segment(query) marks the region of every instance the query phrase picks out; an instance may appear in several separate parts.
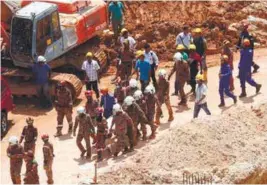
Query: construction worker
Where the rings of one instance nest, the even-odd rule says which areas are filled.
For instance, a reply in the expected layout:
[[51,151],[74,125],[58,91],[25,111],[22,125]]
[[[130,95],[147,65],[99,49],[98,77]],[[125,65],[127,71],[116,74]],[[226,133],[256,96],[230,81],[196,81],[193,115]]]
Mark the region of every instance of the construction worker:
[[136,146],[138,141],[136,140],[138,140],[137,135],[138,137],[138,124],[141,123],[141,125],[143,136],[143,140],[146,140],[146,129],[145,124],[149,123],[148,122],[148,121],[145,114],[141,108],[135,101],[135,99],[131,96],[127,96],[124,100],[124,102],[123,107],[125,111],[131,118],[133,122],[133,127],[134,125],[132,140],[130,138],[130,146],[132,145]]
[[54,183],[53,179],[52,164],[53,164],[54,152],[53,145],[49,142],[49,138],[48,134],[43,134],[41,137],[44,143],[43,148],[44,163],[43,165],[45,172],[46,170],[47,180],[48,178],[47,182],[48,184],[52,184]]
[[179,103],[179,105],[186,105],[187,101],[186,96],[184,90],[184,86],[186,82],[190,79],[190,74],[188,65],[186,61],[184,61],[182,56],[179,52],[174,55],[174,61],[175,63],[172,70],[171,71],[168,77],[168,79],[169,81],[174,72],[176,72],[176,80],[175,80],[178,85],[179,89],[179,93],[181,98],[181,100]]
[[[243,22],[242,25],[242,32],[240,34],[238,42],[236,46],[236,52],[239,49],[241,49],[245,47],[246,48],[247,48],[251,49],[252,53],[254,53],[254,38],[248,31],[249,23],[247,22]],[[256,73],[260,67],[253,61],[253,57],[252,57],[252,61],[253,73]],[[244,39],[248,39],[250,41],[250,45],[249,46],[245,46],[243,45],[244,41]],[[253,56],[253,54],[251,55]]]
[[196,118],[197,118],[201,108],[202,109],[206,112],[207,115],[211,115],[211,114],[208,108],[206,100],[207,92],[207,87],[204,82],[204,78],[202,74],[198,74],[196,77],[197,82],[198,84],[196,90],[196,96],[194,109],[194,113],[193,117]]
[[138,59],[136,63],[135,70],[135,71],[132,75],[135,73],[137,73],[137,80],[139,79],[139,75],[140,77],[141,89],[143,93],[145,89],[148,84],[149,84],[151,71],[151,67],[148,60],[147,62],[145,59],[145,52],[141,50],[140,50],[136,52],[136,56]]
[[261,89],[262,85],[256,83],[251,77],[251,67],[253,59],[253,49],[251,49],[251,44],[249,39],[244,39],[243,42],[243,48],[240,50],[241,56],[238,68],[239,68],[239,75],[242,91],[242,92],[239,97],[241,98],[246,97],[246,88],[245,83],[247,82],[252,86],[256,88],[256,93],[259,93],[260,89]]
[[150,134],[149,139],[153,139],[155,138],[155,134],[157,127],[158,124],[159,126],[159,123],[156,123],[157,125],[154,124],[154,118],[156,110],[156,105],[157,103],[159,113],[161,116],[162,112],[162,111],[160,107],[160,103],[159,103],[158,99],[155,94],[155,87],[154,89],[153,85],[148,85],[145,90],[144,93],[148,111],[147,114],[148,123],[151,129],[151,136]]
[[172,108],[170,102],[169,92],[170,86],[169,81],[166,79],[167,73],[165,69],[160,69],[158,73],[158,83],[159,87],[157,93],[157,97],[159,101],[159,106],[157,107],[156,114],[156,121],[154,121],[158,124],[160,124],[160,117],[162,113],[161,107],[164,102],[168,110],[169,116],[168,121],[172,121],[174,119],[173,114]]
[[[124,112],[119,104],[115,104],[113,107],[113,118],[112,123],[110,128],[109,133],[112,133],[112,129],[114,124],[115,124],[116,145],[116,149],[114,155],[114,157],[117,157],[119,153],[123,148],[125,151],[126,147],[127,149],[124,153],[128,151],[129,141],[129,137],[128,139],[127,133],[128,131],[128,135],[132,135],[133,133],[133,124],[132,120],[127,113]],[[130,149],[133,150],[133,146],[132,145]]]
[[190,79],[189,83],[191,87],[191,91],[195,96],[196,83],[196,79],[195,81],[196,75],[197,75],[199,71],[199,67],[201,64],[201,57],[196,51],[196,46],[194,44],[190,44],[189,48],[190,50],[190,52],[188,62],[190,70]]
[[203,35],[202,34],[202,29],[200,28],[196,28],[194,31],[195,35],[194,36],[193,42],[196,47],[196,51],[201,57],[201,62],[200,71],[204,78],[205,82],[207,82],[207,74],[208,70],[206,60],[207,43],[207,42]]
[[21,144],[24,139],[24,151],[26,152],[30,150],[34,152],[32,153],[35,153],[35,144],[38,136],[38,132],[36,127],[33,126],[33,124],[34,120],[30,117],[29,116],[26,120],[27,126],[24,126],[19,143]]
[[147,42],[144,46],[145,54],[144,53],[145,57],[145,61],[149,61],[151,69],[151,74],[150,76],[153,82],[154,87],[157,89],[157,83],[155,73],[158,67],[159,63],[159,61],[158,57],[154,51],[152,51],[150,46]]
[[116,102],[120,104],[121,106],[123,103],[124,99],[126,96],[126,87],[123,87],[124,84],[126,84],[122,82],[120,78],[118,78],[116,83],[116,87],[114,91],[114,97],[116,98]]
[[129,31],[127,29],[123,28],[121,31],[121,35],[120,40],[121,45],[123,46],[124,43],[127,39],[129,42],[129,47],[131,51],[135,52],[135,48],[137,44],[135,40],[132,36],[129,35]]
[[87,115],[88,114],[89,114],[93,122],[94,124],[95,122],[95,120],[97,116],[96,108],[99,107],[99,102],[93,98],[93,91],[89,90],[87,91],[85,91],[85,95],[87,100],[85,107]]
[[15,136],[11,136],[9,139],[9,145],[7,149],[7,155],[10,159],[10,171],[11,179],[13,184],[21,184],[21,175],[20,177],[22,165],[23,161],[24,153],[23,147],[18,143],[18,138]]
[[108,128],[106,119],[103,116],[104,109],[101,107],[99,107],[95,110],[97,111],[96,124],[97,128],[96,141],[95,147],[97,151],[97,160],[99,161],[103,160],[102,152],[104,151],[106,147],[105,144],[105,140],[107,136],[108,132]]
[[113,106],[115,103],[115,99],[113,95],[109,94],[109,92],[107,91],[109,91],[107,87],[103,87],[102,89],[101,87],[101,92],[102,96],[101,97],[100,106],[104,108],[104,116],[107,120],[112,114],[112,110]]
[[71,92],[66,88],[67,82],[65,81],[63,81],[59,83],[58,86],[56,93],[55,100],[55,108],[57,112],[57,131],[55,135],[53,136],[57,137],[62,136],[63,123],[65,115],[68,122],[69,127],[68,129],[68,133],[71,134],[72,132],[73,125],[72,116],[73,103],[72,96]]
[[120,60],[121,58],[121,71],[119,75],[121,79],[122,80],[126,80],[128,81],[130,76],[132,72],[133,59],[135,58],[134,52],[131,50],[130,49],[129,44],[129,40],[125,39],[123,43],[123,47],[121,49],[119,55]]
[[[91,115],[86,114],[85,108],[83,107],[79,107],[77,110],[77,114],[78,114],[75,119],[75,123],[73,132],[73,136],[76,136],[76,131],[77,127],[79,127],[78,134],[76,139],[76,143],[81,153],[80,157],[83,157],[86,152],[87,152],[86,158],[90,160],[91,158],[91,149],[90,138],[90,134],[94,133],[94,128],[92,120],[90,116]],[[84,147],[81,143],[84,138],[86,145],[86,150]]]
[[109,5],[108,9],[109,15],[109,19],[112,25],[112,27],[116,40],[118,37],[119,33],[123,26],[123,15],[125,11],[124,7],[122,3],[123,2],[117,1],[112,1]]
[[184,25],[183,28],[183,32],[179,33],[176,38],[176,47],[180,44],[182,44],[184,46],[185,50],[185,51],[189,56],[189,45],[192,43],[193,39],[191,35],[191,33],[189,33],[189,27],[188,25]]
[[98,84],[99,82],[98,76],[99,76],[100,67],[97,61],[95,60],[93,60],[93,54],[92,52],[88,52],[86,55],[86,61],[83,62],[81,70],[82,69],[84,72],[85,80],[84,80],[86,84],[86,90],[91,90],[93,89],[95,91],[97,99],[98,99],[100,95],[99,94]]
[[126,89],[126,96],[133,96],[134,92],[137,90],[138,90],[137,84],[137,80],[133,79],[130,79],[129,84],[128,88],[127,86]]
[[38,166],[38,164],[36,160],[34,159],[34,155],[33,151],[29,150],[29,151],[25,153],[26,168],[26,172],[24,180],[24,184],[39,184]]
[[[223,48],[221,54],[223,55],[227,55],[228,57],[228,63],[230,66],[232,72],[234,68],[233,63],[233,53],[230,48],[230,41],[228,40],[224,40],[223,43]],[[233,91],[234,89],[234,81],[233,74],[231,74],[230,79],[230,84],[229,82],[230,87],[230,91]]]
[[221,66],[219,76],[220,80],[219,81],[219,91],[221,103],[220,102],[219,107],[224,107],[225,105],[224,97],[224,93],[229,97],[231,97],[236,105],[237,100],[236,96],[230,92],[229,87],[230,79],[232,72],[229,64],[228,63],[229,58],[228,57],[227,55],[223,55],[222,58],[221,62]]

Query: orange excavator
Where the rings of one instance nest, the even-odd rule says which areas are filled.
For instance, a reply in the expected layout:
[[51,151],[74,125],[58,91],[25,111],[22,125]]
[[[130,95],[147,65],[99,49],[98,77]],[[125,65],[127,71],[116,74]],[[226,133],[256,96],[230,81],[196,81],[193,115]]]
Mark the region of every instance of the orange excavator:
[[[85,53],[92,51],[95,55],[95,59],[99,62],[101,67],[105,66],[107,62],[107,56],[103,49],[99,48],[99,42],[92,38],[108,26],[108,17],[107,6],[105,2],[101,0],[88,0],[84,1],[74,0],[57,0],[47,1],[43,0],[29,1],[22,0],[20,5],[13,1],[1,1],[1,64],[12,61],[12,67],[8,66],[2,74],[8,82],[10,86],[13,95],[24,95],[31,96],[36,94],[31,72],[30,69],[39,55],[43,55],[52,69],[56,69],[66,67],[79,71],[84,60]],[[67,86],[71,91],[74,98],[80,95],[82,88],[82,83],[76,75],[65,73],[53,72],[51,76],[51,94],[54,95],[56,85],[59,81],[66,80]]]

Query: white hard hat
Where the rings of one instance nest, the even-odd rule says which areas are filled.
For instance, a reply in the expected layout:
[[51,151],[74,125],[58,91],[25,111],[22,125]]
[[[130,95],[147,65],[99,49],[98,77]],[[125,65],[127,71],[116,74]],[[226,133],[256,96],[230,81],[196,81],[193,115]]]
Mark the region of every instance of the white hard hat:
[[124,104],[127,106],[128,106],[132,105],[135,99],[131,96],[127,96],[124,100]]
[[11,136],[9,139],[9,143],[10,145],[14,145],[18,144],[18,138],[15,136]]
[[116,115],[118,113],[116,112],[121,112],[122,110],[121,105],[117,103],[114,105],[113,106],[113,115]]
[[43,56],[38,56],[38,57],[37,61],[40,62],[46,62],[46,58]]
[[143,96],[143,94],[141,90],[137,90],[135,91],[133,96],[135,100],[140,100]]
[[155,93],[155,89],[153,85],[148,85],[145,89],[144,93],[145,93],[148,94],[146,93],[154,94]]
[[137,87],[137,83],[136,79],[130,79],[129,84],[129,86],[133,88]]
[[165,77],[167,73],[165,69],[160,69],[158,73],[158,76],[162,76]]
[[175,53],[175,55],[173,57],[173,59],[176,63],[178,61],[182,61],[183,57],[181,53],[179,52]]
[[80,114],[85,113],[85,108],[81,106],[77,108],[77,113]]

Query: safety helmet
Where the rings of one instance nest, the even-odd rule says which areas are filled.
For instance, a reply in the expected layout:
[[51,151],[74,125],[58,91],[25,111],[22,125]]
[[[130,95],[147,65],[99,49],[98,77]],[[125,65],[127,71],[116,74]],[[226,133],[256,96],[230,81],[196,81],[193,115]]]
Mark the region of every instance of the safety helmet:
[[230,60],[228,59],[230,58],[226,55],[222,55],[222,59],[226,61]]
[[196,46],[194,44],[190,44],[189,47],[190,50],[196,50]]
[[86,55],[86,57],[93,57],[93,53],[91,52],[87,52]]
[[46,58],[43,56],[38,56],[37,61],[40,62],[46,62]]
[[176,50],[184,50],[186,48],[181,44],[179,44],[176,48]]
[[204,80],[204,76],[201,74],[199,74],[196,76],[196,80],[202,80],[203,81]]
[[108,88],[106,87],[102,87],[100,91],[102,94],[107,94],[108,92]]
[[84,114],[85,112],[85,108],[81,106],[77,108],[77,113],[80,114]]
[[9,139],[9,144],[12,146],[18,144],[18,138],[15,136],[11,136]]
[[124,27],[121,31],[121,34],[125,34],[123,33],[127,32],[129,31],[125,28]]
[[47,134],[43,134],[41,137],[42,140],[48,140],[49,139],[49,135]]
[[201,33],[202,31],[202,29],[201,28],[197,28],[192,32],[197,33]]
[[136,88],[137,86],[137,80],[135,79],[130,79],[129,84],[130,87],[132,88]]
[[243,45],[246,46],[250,46],[250,40],[248,39],[244,39],[243,41]]
[[33,124],[34,120],[33,118],[29,117],[27,118],[26,119],[26,123],[29,124]]
[[97,113],[99,114],[104,112],[104,109],[101,107],[97,107],[96,110]]
[[158,76],[161,77],[166,77],[167,73],[165,69],[160,69],[158,73]]
[[89,90],[85,91],[85,96],[87,97],[91,97],[93,95],[93,91]]
[[144,56],[145,52],[142,50],[138,50],[136,53],[136,57]]
[[135,100],[132,96],[128,96],[124,99],[124,103],[127,107],[128,106],[132,105]]
[[155,94],[155,89],[153,85],[148,85],[145,89],[144,93],[147,94]]
[[143,96],[143,94],[141,90],[137,90],[135,91],[133,96],[135,100],[140,100]]
[[176,53],[175,54],[173,57],[173,60],[176,62],[184,60],[183,59],[183,57],[181,53],[178,52]]
[[122,112],[122,109],[120,104],[117,103],[113,105],[113,110],[112,108],[113,115],[115,115],[119,112]]

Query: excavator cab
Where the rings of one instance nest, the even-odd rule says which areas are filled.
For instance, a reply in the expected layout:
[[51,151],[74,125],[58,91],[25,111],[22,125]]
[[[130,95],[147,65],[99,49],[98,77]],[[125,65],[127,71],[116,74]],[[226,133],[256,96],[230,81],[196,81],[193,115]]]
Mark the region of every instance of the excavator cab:
[[30,67],[39,55],[43,55],[49,61],[56,57],[63,49],[63,40],[62,33],[60,27],[58,8],[55,4],[40,2],[34,2],[30,4],[17,11],[13,17],[12,21],[11,32],[11,56],[16,66],[26,67]]

